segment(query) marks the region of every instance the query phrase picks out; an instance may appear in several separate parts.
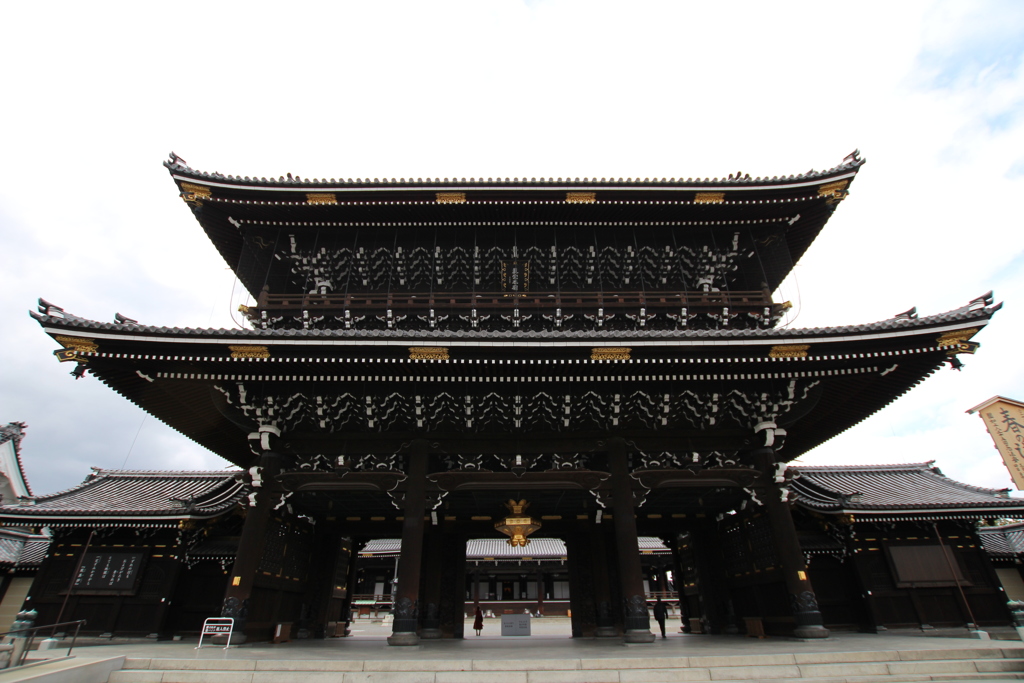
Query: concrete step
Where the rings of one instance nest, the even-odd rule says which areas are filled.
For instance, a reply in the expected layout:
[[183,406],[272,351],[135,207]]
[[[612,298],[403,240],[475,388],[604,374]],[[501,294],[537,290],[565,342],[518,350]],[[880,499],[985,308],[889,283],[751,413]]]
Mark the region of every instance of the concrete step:
[[111,673],[108,683],[683,683],[691,681],[758,681],[816,683],[897,683],[902,681],[1007,680],[1024,679],[1024,648],[960,648],[941,650],[919,650],[676,657],[500,660],[483,659],[389,660],[299,659],[289,660],[246,659],[234,652],[231,659],[127,659],[122,670]]

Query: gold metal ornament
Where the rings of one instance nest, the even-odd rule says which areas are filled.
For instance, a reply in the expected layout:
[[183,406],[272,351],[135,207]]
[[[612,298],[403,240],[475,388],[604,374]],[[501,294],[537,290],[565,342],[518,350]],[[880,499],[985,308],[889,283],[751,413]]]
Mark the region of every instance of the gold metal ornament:
[[524,499],[517,501],[510,499],[504,504],[511,514],[495,524],[495,529],[508,536],[507,543],[514,547],[524,547],[530,543],[528,536],[541,528],[541,522],[525,514],[525,510],[529,507],[529,503]]

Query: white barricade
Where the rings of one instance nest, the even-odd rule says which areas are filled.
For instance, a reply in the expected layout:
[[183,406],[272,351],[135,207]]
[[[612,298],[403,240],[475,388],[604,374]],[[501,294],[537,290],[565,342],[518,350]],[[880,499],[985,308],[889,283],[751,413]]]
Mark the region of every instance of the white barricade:
[[214,618],[208,618],[204,621],[198,646],[194,649],[199,649],[202,647],[203,639],[206,635],[213,636],[218,636],[227,635],[227,643],[223,649],[228,649],[233,631],[234,618],[227,618],[216,617]]

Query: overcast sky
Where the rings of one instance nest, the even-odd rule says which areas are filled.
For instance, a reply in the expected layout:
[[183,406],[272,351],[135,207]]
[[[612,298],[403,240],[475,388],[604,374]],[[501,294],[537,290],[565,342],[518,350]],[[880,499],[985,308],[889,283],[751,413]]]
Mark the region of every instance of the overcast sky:
[[976,339],[983,346],[960,373],[945,368],[886,410],[800,459],[806,465],[935,461],[947,475],[975,485],[1012,486],[979,417],[964,410],[996,394],[1024,400],[1021,346],[1024,269],[1020,200],[1024,189],[1024,2],[594,2],[472,0],[467,2],[279,3],[7,3],[0,32],[0,60],[6,66],[0,120],[0,234],[4,257],[0,275],[0,422],[28,422],[22,456],[36,494],[72,487],[94,467],[142,469],[216,469],[228,464],[156,421],[91,377],[75,382],[51,354],[56,345],[27,314],[39,295],[82,317],[110,321],[117,311],[150,325],[232,327],[231,311],[244,301],[235,280],[181,200],[162,163],[172,149],[197,169],[244,176],[361,177],[721,177],[738,171],[756,176],[786,175],[834,166],[857,147],[868,160],[850,194],[775,297],[794,302],[792,327],[870,323],[917,306],[922,316],[954,309],[992,288],[1006,306]]

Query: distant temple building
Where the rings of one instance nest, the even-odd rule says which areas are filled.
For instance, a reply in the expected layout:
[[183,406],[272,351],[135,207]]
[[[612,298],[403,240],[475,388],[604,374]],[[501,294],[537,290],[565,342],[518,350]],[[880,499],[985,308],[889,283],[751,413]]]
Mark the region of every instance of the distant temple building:
[[[787,468],[785,464],[879,410],[943,366],[978,348],[973,338],[999,309],[989,293],[952,312],[921,318],[914,309],[880,323],[833,328],[776,328],[789,305],[771,297],[844,198],[864,162],[855,152],[833,169],[790,177],[699,180],[330,180],[243,178],[194,171],[175,155],[166,164],[184,202],[257,303],[242,309],[252,329],[224,330],[158,327],[118,315],[112,323],[86,320],[41,300],[37,320],[78,376],[94,376],[156,417],[241,468],[236,474],[98,472],[78,489],[0,509],[0,520],[54,529],[54,546],[32,592],[42,623],[54,620],[73,577],[67,618],[88,618],[91,630],[163,634],[195,630],[203,616],[229,615],[250,638],[267,638],[277,623],[301,624],[305,632],[335,634],[380,583],[387,583],[395,646],[462,635],[464,615],[474,600],[531,600],[568,601],[575,636],[622,636],[626,642],[651,642],[647,602],[654,592],[674,592],[686,629],[710,633],[755,629],[807,638],[827,637],[830,628],[1009,622],[1003,594],[973,528],[978,521],[1023,515],[1024,506],[1000,492],[952,483],[927,464],[872,468]],[[400,539],[396,574],[371,583],[359,574],[367,540]],[[523,552],[518,581],[496,559],[467,558],[467,541],[503,537]],[[560,541],[565,550],[564,575],[529,553],[529,536]],[[661,539],[657,562],[640,548],[646,537]]]

